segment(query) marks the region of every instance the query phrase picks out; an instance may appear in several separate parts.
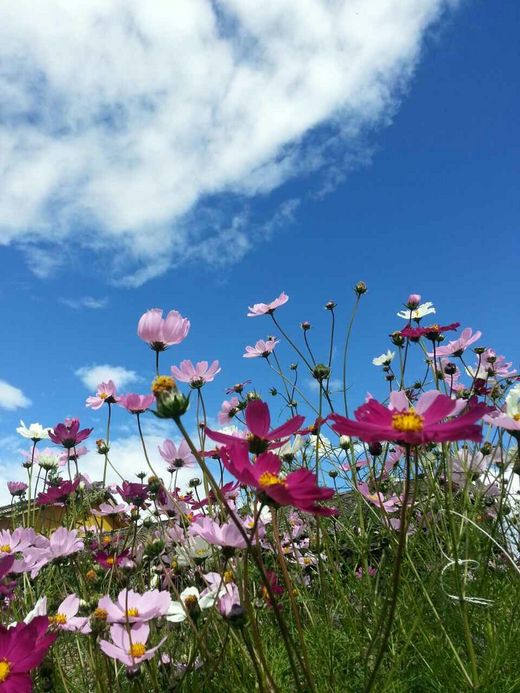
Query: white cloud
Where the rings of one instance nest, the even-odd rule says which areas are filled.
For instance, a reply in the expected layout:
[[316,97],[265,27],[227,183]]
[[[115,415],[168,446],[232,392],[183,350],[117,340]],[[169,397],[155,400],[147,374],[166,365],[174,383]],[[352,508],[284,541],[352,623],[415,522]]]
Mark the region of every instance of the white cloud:
[[3,2],[0,25],[0,144],[2,155],[0,182],[0,244],[16,243],[26,252],[31,269],[41,277],[55,272],[60,261],[66,263],[75,246],[112,260],[105,275],[116,282],[135,286],[202,252],[221,263],[231,237],[238,242],[228,261],[237,261],[254,243],[245,227],[234,229],[236,211],[218,225],[187,224],[201,207],[215,206],[215,196],[224,193],[236,209],[244,207],[244,197],[266,193],[290,178],[319,168],[325,173],[322,193],[339,181],[351,162],[362,159],[356,143],[369,127],[390,122],[416,64],[426,30],[454,0],[176,0],[154,0],[77,0],[73,6],[65,0]]
[[97,386],[102,382],[106,382],[112,379],[116,386],[119,390],[126,387],[126,385],[136,382],[139,378],[135,371],[126,369],[120,366],[114,366],[107,364],[100,365],[84,366],[76,370],[75,373],[81,380],[87,389],[91,391],[95,391]]
[[97,298],[89,296],[83,296],[78,298],[59,297],[59,302],[73,309],[78,310],[85,308],[90,309],[101,309],[106,307],[108,303],[108,297]]
[[4,380],[0,380],[0,408],[8,410],[16,410],[16,409],[30,406],[31,400],[25,396],[21,389],[11,385]]

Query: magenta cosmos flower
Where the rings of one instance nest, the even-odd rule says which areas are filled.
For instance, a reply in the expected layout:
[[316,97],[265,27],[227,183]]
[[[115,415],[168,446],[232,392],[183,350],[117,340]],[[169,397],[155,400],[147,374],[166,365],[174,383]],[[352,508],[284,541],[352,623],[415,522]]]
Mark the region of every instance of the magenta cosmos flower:
[[149,626],[145,623],[140,623],[132,627],[128,631],[125,626],[116,623],[111,626],[110,631],[110,635],[112,642],[102,639],[99,643],[101,649],[106,655],[119,661],[131,668],[137,667],[143,662],[152,658],[157,650],[167,638],[165,637],[153,648],[147,649],[146,646],[150,631]]
[[356,420],[350,420],[338,414],[331,414],[330,418],[334,421],[332,428],[340,435],[355,436],[368,443],[387,441],[394,441],[400,444],[416,445],[431,442],[440,442],[464,440],[482,441],[482,428],[474,423],[490,410],[485,404],[479,403],[468,406],[465,412],[448,420],[459,408],[457,401],[434,390],[422,394],[415,407],[411,407],[404,391],[393,391],[390,396],[390,404],[388,408],[372,398],[355,411]]
[[158,449],[161,456],[168,464],[168,471],[173,472],[179,469],[186,467],[190,468],[194,467],[195,459],[186,441],[182,440],[178,447],[175,444],[172,440],[166,439],[163,443],[163,447],[158,446]]
[[260,357],[267,358],[273,351],[275,347],[280,341],[274,338],[270,338],[265,341],[261,340],[257,341],[254,347],[252,346],[246,346],[246,351],[243,355],[244,358],[255,358]]
[[275,309],[285,304],[290,298],[283,291],[278,298],[267,304],[263,303],[254,304],[253,306],[249,306],[249,313],[247,313],[247,317],[255,317],[267,314],[273,313]]
[[116,387],[113,381],[109,380],[110,381],[100,383],[97,387],[96,395],[88,397],[86,400],[86,406],[95,410],[100,409],[105,403],[112,404],[118,401]]
[[142,414],[152,405],[155,400],[155,395],[143,395],[132,393],[129,394],[124,395],[119,398],[118,404],[126,409],[133,414]]
[[181,343],[186,337],[190,328],[190,321],[182,316],[178,311],[173,310],[169,312],[165,319],[162,318],[163,310],[158,308],[154,308],[149,310],[141,316],[138,324],[137,333],[139,337],[149,344],[154,351],[163,351],[169,347]]
[[436,324],[430,326],[420,327],[414,327],[408,326],[402,329],[399,333],[401,336],[417,340],[423,336],[435,342],[438,339],[439,335],[447,331],[452,331],[457,329],[460,325],[460,323],[456,322],[448,325],[443,325],[443,326]]
[[190,360],[183,360],[180,364],[180,368],[176,366],[171,367],[172,374],[176,380],[190,384],[192,388],[201,388],[205,383],[213,381],[215,376],[221,371],[218,360],[214,360],[209,366],[207,361],[197,362],[195,366]]
[[30,693],[32,689],[32,681],[29,672],[40,665],[48,650],[58,636],[54,634],[47,634],[49,619],[45,616],[37,616],[28,625],[22,622],[10,629],[0,626],[0,692],[5,693]]
[[284,441],[296,432],[306,419],[302,416],[295,416],[277,428],[270,430],[271,421],[268,405],[260,400],[251,400],[245,410],[245,420],[249,433],[246,437],[234,436],[206,428],[205,431],[209,438],[225,445],[239,446],[256,454],[263,452],[269,448],[280,447]]
[[37,505],[63,505],[68,499],[77,489],[80,483],[80,479],[78,476],[74,482],[70,481],[64,481],[58,485],[48,487],[47,491],[39,493],[36,502]]
[[119,594],[115,603],[107,596],[102,597],[99,601],[99,608],[107,611],[107,621],[110,623],[141,623],[165,615],[170,607],[171,599],[169,592],[165,591],[153,590],[140,594],[131,590],[124,589]]
[[73,448],[89,436],[93,429],[89,428],[79,430],[80,426],[79,419],[75,418],[70,419],[66,419],[65,422],[57,424],[53,430],[49,430],[49,438],[55,443],[61,445],[67,449]]
[[228,448],[224,448],[222,452],[222,460],[225,467],[242,483],[264,493],[270,498],[280,505],[291,505],[305,512],[322,515],[333,515],[337,513],[335,509],[322,506],[317,503],[328,500],[334,495],[334,489],[322,488],[317,485],[317,476],[307,469],[301,469],[291,472],[285,477],[281,476],[281,459],[274,454],[270,452],[261,453],[252,464],[244,447],[235,446]]

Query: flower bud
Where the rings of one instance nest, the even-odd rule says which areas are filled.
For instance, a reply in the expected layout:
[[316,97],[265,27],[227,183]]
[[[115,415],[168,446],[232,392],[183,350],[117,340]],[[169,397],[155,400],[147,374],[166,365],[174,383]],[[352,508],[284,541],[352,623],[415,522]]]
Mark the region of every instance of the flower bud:
[[341,449],[345,451],[346,451],[350,450],[351,446],[352,446],[350,437],[346,435],[342,435],[339,439],[339,444]]
[[301,323],[300,326],[303,331],[307,331],[311,329],[311,325],[310,322],[306,321],[305,321]]
[[374,443],[370,443],[368,447],[369,451],[372,456],[378,456],[382,454],[383,450],[382,444],[379,442],[372,442]]
[[161,391],[156,394],[157,411],[152,411],[158,418],[171,419],[176,419],[185,414],[189,406],[190,400],[190,395],[186,396],[179,391],[175,386],[171,391]]
[[317,364],[314,368],[312,372],[313,377],[320,382],[326,379],[330,376],[330,368],[324,364]]
[[96,442],[97,450],[98,454],[104,455],[108,454],[109,450],[109,447],[107,443],[102,439],[97,439]]
[[367,287],[364,281],[358,281],[354,287],[354,291],[359,297],[367,292]]
[[389,335],[392,342],[395,346],[402,347],[405,341],[405,338],[401,335],[399,331],[395,331]]
[[331,311],[337,306],[337,303],[331,300],[332,301],[328,301],[325,305],[325,309]]
[[406,307],[412,310],[416,309],[419,305],[421,300],[421,295],[417,294],[410,294],[408,298],[406,303]]

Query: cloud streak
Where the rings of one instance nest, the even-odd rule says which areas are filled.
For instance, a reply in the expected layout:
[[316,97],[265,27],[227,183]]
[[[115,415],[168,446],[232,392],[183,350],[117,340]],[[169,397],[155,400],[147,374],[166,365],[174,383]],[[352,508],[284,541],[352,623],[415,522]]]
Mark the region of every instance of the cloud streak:
[[426,30],[454,0],[263,0],[182,0],[145,3],[135,0],[95,0],[76,2],[73,11],[67,0],[51,0],[42,4],[21,0],[3,5],[0,14],[0,135],[3,163],[0,173],[0,244],[16,244],[27,256],[30,267],[39,277],[50,274],[77,249],[113,259],[106,273],[116,284],[138,285],[205,251],[211,259],[222,262],[220,248],[233,236],[239,243],[227,261],[236,262],[258,241],[241,228],[233,230],[240,221],[235,212],[224,222],[203,226],[191,223],[198,209],[218,205],[219,195],[235,201],[237,210],[245,199],[269,192],[291,178],[321,169],[325,174],[324,192],[339,179],[360,135],[372,127],[389,122],[414,70]]
[[0,408],[7,410],[15,410],[19,408],[27,407],[31,405],[31,401],[22,391],[22,390],[0,379]]

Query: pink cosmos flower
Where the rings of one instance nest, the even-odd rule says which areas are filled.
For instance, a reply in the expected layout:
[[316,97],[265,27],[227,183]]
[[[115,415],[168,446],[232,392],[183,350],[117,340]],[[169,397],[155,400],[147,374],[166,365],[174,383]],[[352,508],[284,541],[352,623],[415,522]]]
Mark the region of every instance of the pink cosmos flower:
[[278,298],[267,304],[263,303],[259,303],[249,307],[249,312],[246,317],[255,317],[267,314],[273,313],[275,309],[285,304],[289,299],[288,294],[287,296],[283,291]]
[[261,340],[256,342],[255,346],[246,346],[246,351],[243,355],[244,358],[253,358],[260,357],[267,358],[273,351],[276,345],[280,342],[274,338],[269,338],[267,341]]
[[163,311],[157,307],[149,310],[141,316],[138,324],[137,333],[139,337],[149,344],[152,349],[156,351],[162,351],[173,345],[180,344],[186,337],[190,328],[190,321],[182,317],[180,313],[174,310],[170,311],[164,320],[162,317]]
[[493,411],[490,415],[485,417],[486,422],[494,426],[510,431],[512,435],[517,436],[520,431],[520,384],[510,389],[506,397],[503,409]]
[[225,445],[238,445],[255,453],[263,452],[269,448],[279,447],[301,427],[306,417],[301,416],[295,416],[277,428],[270,430],[271,421],[268,405],[260,400],[251,400],[245,410],[245,418],[249,433],[246,437],[234,436],[206,428],[205,431],[209,438]]
[[55,426],[53,430],[49,430],[49,436],[52,441],[68,449],[75,447],[89,436],[93,429],[89,428],[79,430],[80,423],[78,419],[74,418],[72,419],[67,419],[64,423],[60,423]]
[[423,327],[414,327],[408,326],[402,329],[399,333],[402,336],[417,340],[423,336],[429,339],[434,340],[443,332],[456,330],[460,325],[460,323],[456,322],[448,325],[441,326],[437,324]]
[[[246,547],[247,543],[245,539],[234,522],[230,521],[221,525],[206,515],[198,518],[190,527],[190,533],[195,536],[201,536],[208,544],[224,547],[229,547],[242,549]],[[259,539],[266,533],[263,526],[259,526]],[[252,539],[256,542],[256,534]]]
[[112,642],[103,639],[99,643],[101,649],[106,655],[119,661],[131,668],[135,668],[143,662],[152,658],[159,647],[166,641],[166,636],[154,647],[147,649],[146,646],[150,631],[149,626],[145,623],[140,623],[133,626],[128,630],[124,625],[114,623],[110,629],[110,635]]
[[37,535],[33,528],[28,528],[18,527],[12,531],[6,529],[0,531],[0,554],[7,554],[24,553],[28,548],[38,544],[47,545],[47,540],[40,535]]
[[226,388],[225,392],[229,395],[229,394],[236,393],[240,394],[243,390],[246,385],[251,383],[253,381],[249,380],[245,380],[245,381],[236,384],[230,387]]
[[101,503],[97,509],[92,509],[91,511],[93,515],[99,517],[110,516],[127,513],[130,507],[127,503],[123,502],[118,504],[112,503]]
[[178,447],[175,444],[170,438],[163,441],[163,447],[158,446],[158,449],[161,456],[168,464],[168,471],[173,472],[184,467],[189,468],[193,468],[195,465],[195,459],[186,441],[182,440]]
[[91,630],[88,617],[78,617],[77,614],[80,604],[80,598],[73,594],[66,597],[61,603],[57,610],[55,615],[49,617],[50,623],[60,630],[85,634],[89,634]]
[[133,567],[135,564],[130,557],[130,550],[125,550],[118,554],[111,554],[105,551],[98,551],[94,554],[94,558],[98,564],[106,570],[111,570],[115,567]]
[[133,414],[142,414],[152,405],[155,400],[155,396],[153,394],[147,395],[143,395],[132,393],[130,394],[124,395],[119,398],[118,404],[126,409]]
[[131,503],[137,506],[143,506],[148,497],[148,493],[149,489],[147,485],[137,483],[129,482],[125,480],[120,487],[118,486],[116,490],[127,503]]
[[[457,357],[462,355],[467,348],[481,337],[482,334],[479,330],[473,333],[471,328],[465,328],[458,339],[451,341],[446,345],[437,346],[436,353],[437,357],[448,356],[453,356]],[[433,358],[433,352],[427,354],[431,358]]]
[[142,623],[164,615],[167,613],[171,603],[171,597],[167,591],[153,590],[140,594],[131,590],[124,589],[119,594],[115,603],[107,596],[102,597],[99,601],[98,607],[107,611],[107,621],[110,623]]
[[101,408],[106,403],[114,404],[118,400],[116,391],[116,387],[113,381],[109,380],[110,381],[100,383],[97,387],[96,396],[89,396],[86,400],[86,406],[96,410]]
[[487,349],[480,357],[480,365],[475,375],[476,378],[486,380],[497,376],[506,377],[516,374],[516,370],[511,370],[512,362],[506,362],[504,355],[497,355],[495,351],[491,349]]
[[4,693],[30,693],[32,689],[32,681],[29,672],[40,665],[50,647],[56,639],[57,634],[47,634],[49,619],[45,616],[38,616],[28,624],[22,622],[10,629],[0,625],[0,690]]
[[85,455],[88,453],[88,449],[84,446],[70,448],[59,455],[58,462],[59,466],[62,466],[66,464],[70,461],[77,461],[80,457]]
[[357,489],[365,499],[380,509],[385,511],[387,513],[392,513],[398,511],[400,508],[401,502],[401,498],[397,496],[393,496],[385,500],[384,495],[380,492],[372,493],[366,483],[362,482],[358,482]]
[[183,360],[180,364],[180,369],[176,366],[171,367],[172,374],[177,381],[181,382],[190,383],[192,388],[201,388],[205,383],[213,381],[215,376],[221,371],[218,360],[214,360],[210,366],[207,361],[197,362],[195,366],[190,360]]
[[51,535],[45,546],[29,548],[26,552],[24,558],[28,570],[31,570],[31,577],[34,579],[39,573],[41,568],[57,558],[62,558],[76,553],[84,549],[84,542],[77,538],[77,530],[68,530],[64,527],[60,527]]
[[238,405],[241,403],[237,397],[234,397],[229,400],[224,400],[221,405],[221,408],[218,415],[218,422],[224,425],[231,422],[232,419],[238,410]]
[[331,414],[330,418],[334,421],[332,427],[339,435],[353,435],[368,443],[386,441],[394,441],[403,444],[416,445],[431,442],[441,442],[463,440],[472,440],[478,442],[482,440],[481,427],[474,423],[490,410],[485,404],[479,403],[467,406],[465,413],[446,422],[446,418],[456,413],[460,406],[456,401],[436,390],[421,394],[415,408],[411,407],[407,397],[403,391],[393,391],[390,396],[390,404],[388,408],[371,398],[355,411],[356,420],[350,420],[338,414]]
[[24,494],[29,486],[23,482],[14,481],[7,482],[7,487],[10,493],[13,497],[25,495]]
[[289,473],[285,478],[281,476],[281,459],[269,451],[257,456],[253,465],[249,460],[247,449],[242,446],[234,446],[222,449],[222,461],[227,470],[233,474],[241,483],[254,488],[264,493],[280,505],[291,505],[305,512],[323,515],[336,515],[335,509],[319,505],[318,502],[328,500],[335,494],[333,489],[318,487],[316,475],[303,468]]

